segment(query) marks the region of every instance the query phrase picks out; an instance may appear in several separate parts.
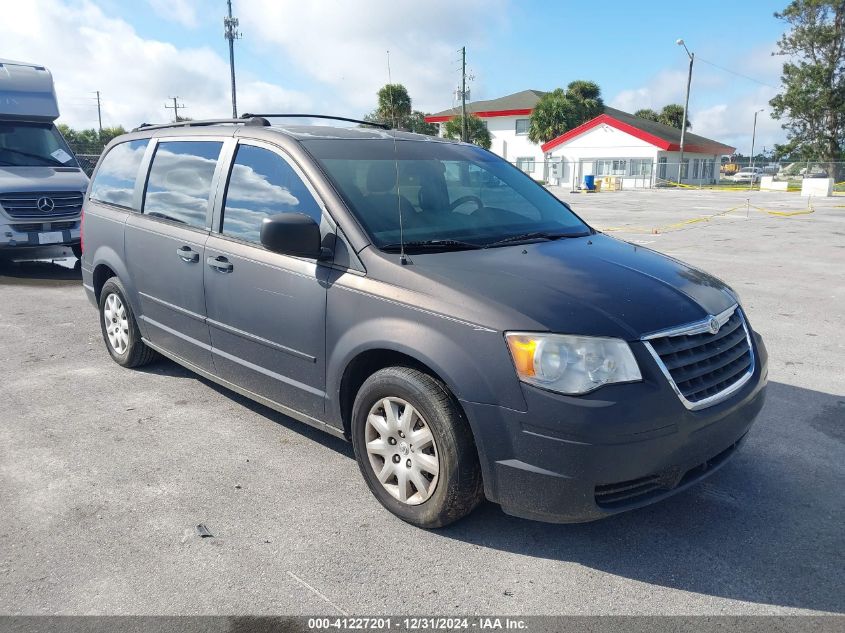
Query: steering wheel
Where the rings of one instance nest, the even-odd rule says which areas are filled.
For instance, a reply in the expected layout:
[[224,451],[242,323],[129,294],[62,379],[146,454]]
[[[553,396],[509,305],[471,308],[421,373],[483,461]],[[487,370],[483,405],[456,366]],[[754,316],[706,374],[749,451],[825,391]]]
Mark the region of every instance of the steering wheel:
[[473,213],[484,207],[484,203],[478,196],[472,195],[467,195],[458,198],[449,205],[449,211],[453,211],[460,206],[468,202],[472,202],[476,204],[476,208],[470,213]]

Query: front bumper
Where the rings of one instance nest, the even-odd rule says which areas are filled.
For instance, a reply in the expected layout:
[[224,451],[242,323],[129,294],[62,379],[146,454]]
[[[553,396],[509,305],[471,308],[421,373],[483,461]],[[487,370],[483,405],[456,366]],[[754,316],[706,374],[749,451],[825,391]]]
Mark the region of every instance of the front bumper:
[[752,337],[756,360],[754,375],[736,394],[716,405],[696,411],[686,409],[641,345],[632,346],[644,376],[641,383],[608,386],[584,397],[570,397],[523,385],[527,411],[518,411],[497,406],[461,401],[472,426],[482,464],[486,497],[500,504],[506,513],[530,519],[562,523],[590,521],[652,503],[688,487],[718,469],[740,445],[764,402],[768,370],[766,348],[756,332]]
[[80,242],[80,217],[51,219],[47,222],[30,221],[24,222],[11,222],[0,216],[0,250],[20,250],[38,248],[53,245],[72,245]]

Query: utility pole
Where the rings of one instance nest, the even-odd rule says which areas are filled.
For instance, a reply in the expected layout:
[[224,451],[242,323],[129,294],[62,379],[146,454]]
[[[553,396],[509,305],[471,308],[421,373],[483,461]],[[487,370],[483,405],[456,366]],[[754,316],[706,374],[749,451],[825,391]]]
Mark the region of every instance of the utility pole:
[[461,139],[463,142],[467,142],[467,127],[466,96],[466,48],[465,46],[461,48],[462,58],[462,78],[461,95],[462,117],[462,130]]
[[98,124],[99,134],[102,138],[102,125],[101,108],[100,91],[96,91],[96,95],[98,115]]
[[764,111],[764,109],[760,109],[754,112],[754,117],[751,148],[750,165],[752,170],[749,187],[749,189],[753,189],[753,186],[756,175],[754,171],[754,152],[756,136],[756,130],[757,118],[759,113]]
[[231,0],[227,0],[228,10],[228,16],[224,18],[224,25],[225,29],[224,36],[228,41],[230,62],[232,113],[233,118],[237,118],[236,82],[235,77],[234,52],[234,40],[239,39],[241,35],[238,30],[239,20],[232,15],[232,4]]
[[180,119],[179,118],[178,112],[180,108],[184,109],[185,108],[184,104],[178,104],[178,97],[171,97],[173,104],[172,106],[165,104],[165,109],[172,109],[174,112],[174,119],[177,123]]
[[679,185],[682,180],[683,160],[685,136],[686,125],[688,116],[688,108],[692,73],[694,61],[694,54],[687,48],[683,39],[677,39],[676,44],[683,47],[687,54],[690,60],[686,90],[686,95],[681,127],[679,167]]

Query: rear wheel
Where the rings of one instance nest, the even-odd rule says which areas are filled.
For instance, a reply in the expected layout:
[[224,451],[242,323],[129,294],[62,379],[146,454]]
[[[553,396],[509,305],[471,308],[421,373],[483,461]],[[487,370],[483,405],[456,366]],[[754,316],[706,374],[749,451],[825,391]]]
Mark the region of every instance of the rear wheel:
[[410,367],[392,367],[378,371],[365,381],[357,395],[353,409],[352,438],[359,467],[373,494],[388,510],[409,523],[426,528],[442,527],[469,514],[483,498],[481,474],[477,453],[469,426],[454,398],[440,381],[429,375]]
[[119,364],[125,367],[137,367],[147,364],[156,358],[156,353],[142,341],[140,332],[126,297],[125,290],[117,277],[113,277],[106,281],[101,291],[99,304],[101,329],[106,346],[113,359]]

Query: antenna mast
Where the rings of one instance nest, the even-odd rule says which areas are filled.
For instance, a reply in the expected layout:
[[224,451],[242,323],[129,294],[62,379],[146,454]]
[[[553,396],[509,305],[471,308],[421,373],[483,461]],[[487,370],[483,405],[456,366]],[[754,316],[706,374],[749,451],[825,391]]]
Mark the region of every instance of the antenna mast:
[[179,98],[178,96],[175,97],[171,97],[173,104],[172,106],[165,104],[165,109],[172,109],[174,112],[174,121],[179,123],[180,119],[178,113],[180,108],[184,109],[185,108],[184,104],[177,103]]
[[461,139],[463,142],[467,142],[467,122],[466,118],[467,114],[466,109],[466,48],[465,46],[461,48],[462,58],[462,76],[461,97],[462,119],[462,128]]
[[227,0],[228,10],[228,16],[224,18],[224,25],[225,29],[224,36],[228,41],[230,62],[231,86],[232,112],[233,118],[237,118],[236,81],[235,78],[234,52],[234,40],[238,39],[242,36],[238,30],[239,20],[232,15],[232,0]]

